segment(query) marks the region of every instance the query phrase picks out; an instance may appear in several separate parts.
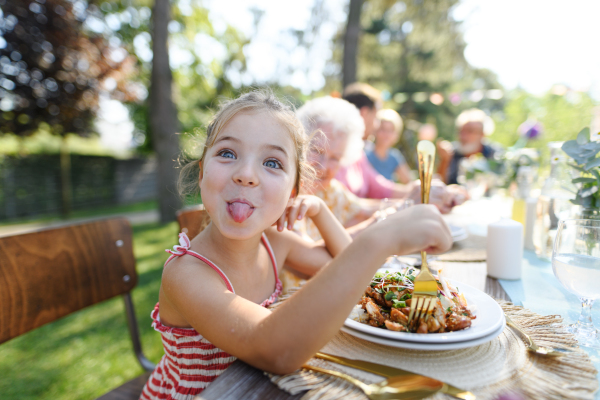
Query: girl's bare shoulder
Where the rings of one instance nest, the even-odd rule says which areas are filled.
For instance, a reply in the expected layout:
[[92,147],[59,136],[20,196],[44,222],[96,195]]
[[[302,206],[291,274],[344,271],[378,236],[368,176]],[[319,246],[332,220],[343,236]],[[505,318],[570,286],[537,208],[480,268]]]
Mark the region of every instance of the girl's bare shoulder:
[[177,290],[196,290],[210,286],[218,285],[219,286],[226,286],[217,272],[207,263],[189,254],[185,254],[174,258],[165,265],[162,276],[161,283],[166,292]]

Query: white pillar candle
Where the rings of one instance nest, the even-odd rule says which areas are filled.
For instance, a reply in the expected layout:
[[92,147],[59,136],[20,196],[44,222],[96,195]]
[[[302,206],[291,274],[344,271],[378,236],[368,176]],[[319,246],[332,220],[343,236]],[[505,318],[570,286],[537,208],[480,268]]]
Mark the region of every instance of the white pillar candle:
[[487,234],[487,271],[489,276],[499,279],[516,280],[521,278],[521,266],[523,255],[523,224],[509,219],[502,219],[502,220],[489,224]]

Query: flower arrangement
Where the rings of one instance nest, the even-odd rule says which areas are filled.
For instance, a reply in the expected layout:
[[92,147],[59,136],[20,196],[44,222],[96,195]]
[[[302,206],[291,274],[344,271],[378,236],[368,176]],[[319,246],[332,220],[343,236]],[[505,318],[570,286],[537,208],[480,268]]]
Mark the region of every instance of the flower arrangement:
[[[573,203],[589,209],[593,208],[600,209],[600,194],[599,190],[600,184],[600,158],[595,157],[600,151],[600,142],[596,141],[590,141],[590,130],[587,126],[579,132],[576,140],[570,140],[565,142],[561,148],[567,155],[573,159],[574,163],[569,165],[580,173],[571,181],[577,186],[576,198],[570,201]],[[595,137],[599,136],[596,133]]]
[[516,182],[519,170],[522,167],[530,167],[536,170],[539,166],[539,153],[536,149],[528,148],[510,148],[502,155],[501,160],[503,164],[502,183],[502,187],[507,188],[514,182]]

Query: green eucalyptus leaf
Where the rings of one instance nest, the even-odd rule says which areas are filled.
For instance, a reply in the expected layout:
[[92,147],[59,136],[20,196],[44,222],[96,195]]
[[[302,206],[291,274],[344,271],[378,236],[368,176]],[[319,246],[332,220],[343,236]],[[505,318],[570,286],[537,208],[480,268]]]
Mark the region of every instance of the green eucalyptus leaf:
[[596,179],[599,186],[600,186],[600,172],[596,169],[592,169],[590,172],[594,175]]
[[577,164],[584,164],[587,160],[583,156],[584,150],[578,144],[576,140],[571,140],[565,142],[562,147],[562,150],[569,156],[574,159]]
[[580,147],[576,140],[568,140],[570,141],[565,141],[561,147],[562,150],[564,151],[568,154],[572,153],[577,154],[579,151],[579,147]]
[[583,173],[589,172],[587,171],[583,168],[573,164],[568,164],[568,165],[577,170],[581,172],[585,172]]
[[572,180],[573,183],[594,183],[596,182],[596,178],[580,177]]
[[590,134],[590,129],[587,127],[585,127],[579,132],[577,136],[577,140],[576,140],[578,144],[583,145],[589,142]]
[[586,163],[584,167],[585,170],[588,171],[593,168],[600,166],[600,158],[594,158]]
[[580,191],[580,196],[585,199],[584,200],[591,196],[598,191],[598,186],[591,186],[593,187],[588,187],[581,190]]

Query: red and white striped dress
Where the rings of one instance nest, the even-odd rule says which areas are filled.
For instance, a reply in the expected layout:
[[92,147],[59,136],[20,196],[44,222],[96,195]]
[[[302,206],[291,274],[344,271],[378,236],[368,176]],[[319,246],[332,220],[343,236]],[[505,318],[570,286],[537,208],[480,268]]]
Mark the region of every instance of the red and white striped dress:
[[[151,314],[153,321],[152,325],[156,331],[160,332],[165,354],[151,375],[142,392],[140,399],[192,400],[196,395],[200,393],[228,367],[237,359],[213,345],[193,328],[175,328],[163,325],[160,320],[158,303]],[[165,263],[165,265],[173,258],[187,254],[198,258],[215,270],[221,277],[230,291],[235,293],[230,281],[220,268],[209,260],[197,253],[189,250],[190,242],[185,233],[179,233],[179,239],[180,245],[166,251],[172,254]],[[266,307],[272,304],[281,293],[282,285],[277,274],[277,264],[271,246],[263,232],[262,241],[270,256],[276,280],[275,292],[260,305]]]

